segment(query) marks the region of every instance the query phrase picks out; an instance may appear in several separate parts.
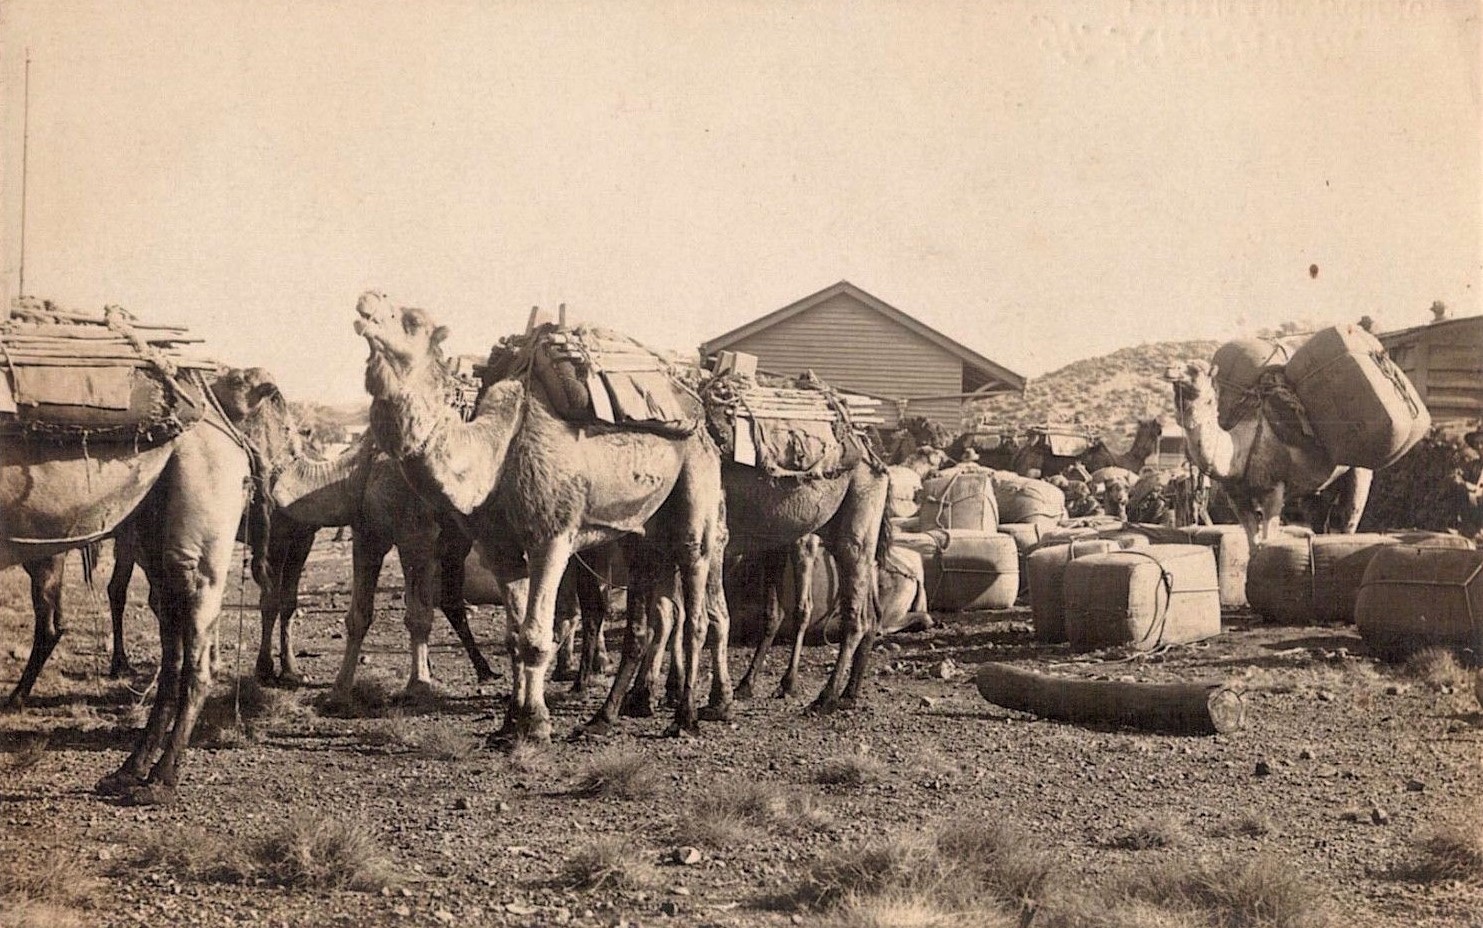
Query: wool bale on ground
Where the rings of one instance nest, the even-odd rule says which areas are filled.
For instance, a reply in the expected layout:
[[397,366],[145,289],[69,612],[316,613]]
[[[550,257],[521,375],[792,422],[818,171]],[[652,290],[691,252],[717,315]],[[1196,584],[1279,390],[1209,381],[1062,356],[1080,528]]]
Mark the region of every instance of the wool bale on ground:
[[993,532],[1001,520],[994,477],[996,472],[969,464],[955,467],[926,479],[923,483],[918,524],[925,530],[956,529]]
[[1009,608],[1013,606],[1021,585],[1020,567],[1017,547],[1010,537],[1002,533],[939,529],[923,533],[899,535],[896,540],[922,556],[928,604],[933,611],[956,611]]
[[1074,651],[1126,645],[1138,651],[1213,637],[1221,632],[1219,589],[1214,553],[1203,545],[1154,545],[1144,548],[1105,553],[1075,559],[1066,566],[1064,578],[1066,636]]
[[1291,625],[1353,621],[1357,594],[1368,565],[1379,549],[1399,543],[1395,538],[1375,533],[1360,533],[1351,535],[1314,535],[1307,537],[1288,536],[1272,540],[1252,554],[1247,576],[1246,593],[1252,609],[1270,621]]
[[1006,471],[994,471],[993,476],[993,488],[997,503],[998,518],[1000,523],[1058,525],[1067,515],[1065,493],[1058,487],[1046,481],[1022,476]]
[[1398,659],[1429,647],[1445,647],[1468,655],[1475,664],[1483,654],[1483,551],[1395,544],[1378,552],[1369,562],[1358,597],[1355,612],[1357,628],[1371,652],[1388,659]]
[[1044,544],[1028,554],[1025,560],[1029,601],[1036,638],[1043,643],[1066,642],[1065,619],[1064,574],[1067,565],[1076,558],[1122,550],[1116,541],[1094,537],[1088,538],[1075,538],[1064,543]]
[[1208,526],[1186,526],[1180,529],[1189,543],[1204,545],[1211,548],[1215,555],[1219,580],[1222,607],[1239,608],[1247,606],[1246,583],[1250,552],[1249,540],[1243,528],[1236,525],[1212,525]]
[[1358,325],[1350,324],[1322,329],[1295,351],[1283,371],[1306,412],[1307,419],[1320,443],[1336,463],[1378,469],[1393,464],[1424,437],[1432,425],[1429,412],[1409,379],[1389,358],[1379,340]]

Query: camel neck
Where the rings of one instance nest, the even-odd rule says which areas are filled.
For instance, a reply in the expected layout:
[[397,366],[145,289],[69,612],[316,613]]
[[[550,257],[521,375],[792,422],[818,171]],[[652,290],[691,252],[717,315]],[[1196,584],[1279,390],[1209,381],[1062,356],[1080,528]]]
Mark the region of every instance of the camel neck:
[[1214,403],[1200,405],[1199,409],[1192,409],[1180,417],[1180,425],[1185,430],[1186,446],[1191,458],[1199,469],[1212,476],[1220,478],[1231,478],[1239,476],[1244,466],[1232,434],[1219,426]]

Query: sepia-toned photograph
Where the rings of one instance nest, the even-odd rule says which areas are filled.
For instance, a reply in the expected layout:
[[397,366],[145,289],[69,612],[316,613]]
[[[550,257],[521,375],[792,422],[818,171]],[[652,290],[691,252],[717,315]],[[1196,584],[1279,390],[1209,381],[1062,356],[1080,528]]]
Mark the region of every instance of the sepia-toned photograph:
[[1483,928],[1483,1],[1431,0],[0,0],[0,928],[397,926],[631,928]]

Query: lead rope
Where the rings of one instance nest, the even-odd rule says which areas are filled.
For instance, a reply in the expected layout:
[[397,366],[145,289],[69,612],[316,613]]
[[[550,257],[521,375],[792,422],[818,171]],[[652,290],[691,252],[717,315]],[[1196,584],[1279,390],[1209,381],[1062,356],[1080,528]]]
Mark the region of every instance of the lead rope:
[[[239,731],[243,726],[241,711],[241,693],[242,687],[241,662],[244,640],[245,586],[252,553],[253,521],[250,516],[245,521],[243,552],[239,572],[238,634],[234,662],[234,724]],[[252,494],[251,475],[243,483],[248,492],[247,508],[252,505],[251,494]],[[210,661],[208,649],[208,666]]]

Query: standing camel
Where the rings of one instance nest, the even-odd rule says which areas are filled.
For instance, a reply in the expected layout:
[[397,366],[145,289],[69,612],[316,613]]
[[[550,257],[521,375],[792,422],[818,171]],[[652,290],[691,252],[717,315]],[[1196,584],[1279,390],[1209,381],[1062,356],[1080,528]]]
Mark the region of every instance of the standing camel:
[[1121,467],[1137,475],[1157,450],[1158,442],[1163,432],[1163,426],[1158,418],[1139,420],[1134,439],[1126,452],[1115,452],[1100,438],[1095,439],[1090,448],[1079,457],[1078,462],[1090,473],[1106,467]]
[[642,607],[665,565],[677,565],[683,578],[686,610],[685,665],[672,734],[697,731],[698,717],[694,702],[710,566],[726,543],[718,454],[702,428],[677,437],[619,428],[583,427],[560,418],[538,377],[495,382],[484,391],[472,420],[466,423],[443,400],[449,384],[441,344],[447,333],[423,310],[394,306],[383,294],[365,293],[358,302],[355,329],[369,344],[365,383],[372,400],[371,428],[377,444],[394,458],[417,493],[441,511],[450,513],[475,542],[500,584],[509,619],[507,642],[512,662],[512,691],[502,732],[535,742],[550,742],[551,722],[544,694],[546,672],[554,652],[554,612],[560,578],[574,552],[624,538],[630,564],[629,635],[639,658],[648,635]]
[[112,533],[131,514],[139,537],[140,561],[149,580],[161,633],[161,660],[156,699],[136,746],[120,768],[99,782],[98,791],[138,802],[168,801],[179,781],[179,764],[210,684],[207,646],[220,611],[238,526],[253,488],[254,454],[270,466],[290,446],[294,432],[286,404],[275,388],[255,389],[248,397],[250,408],[240,427],[234,426],[211,391],[198,380],[190,394],[205,407],[201,420],[174,437],[148,448],[121,442],[84,448],[8,440],[0,444],[0,521],[6,528],[0,543],[0,568],[53,555]]
[[1269,394],[1253,412],[1226,430],[1217,422],[1217,369],[1201,359],[1168,369],[1165,378],[1173,384],[1176,420],[1186,433],[1186,453],[1196,468],[1212,477],[1226,492],[1253,548],[1277,534],[1285,496],[1318,492],[1348,474],[1350,483],[1344,504],[1343,533],[1354,533],[1362,517],[1374,473],[1367,469],[1336,464],[1316,439],[1302,433],[1293,400],[1284,401],[1280,393]]

